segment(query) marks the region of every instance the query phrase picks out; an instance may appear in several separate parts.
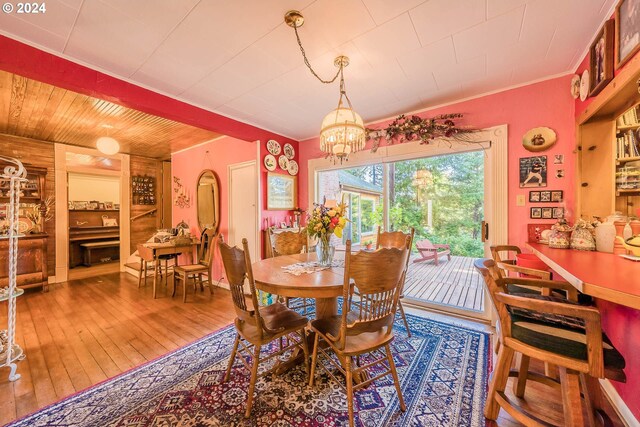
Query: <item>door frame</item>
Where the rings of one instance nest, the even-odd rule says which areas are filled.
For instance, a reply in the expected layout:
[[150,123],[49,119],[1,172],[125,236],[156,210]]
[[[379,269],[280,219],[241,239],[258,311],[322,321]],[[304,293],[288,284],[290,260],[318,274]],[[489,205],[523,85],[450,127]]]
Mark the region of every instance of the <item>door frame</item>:
[[[233,244],[232,239],[235,241],[235,236],[232,236],[233,223],[232,201],[233,195],[232,191],[233,175],[233,171],[239,169],[249,167],[253,167],[254,171],[254,178],[253,180],[256,184],[255,216],[256,220],[254,241],[256,258],[258,259],[261,253],[260,236],[260,231],[259,227],[260,221],[260,189],[258,175],[258,162],[254,160],[231,164],[227,166],[228,180],[228,204],[227,208],[228,220],[228,230],[227,243],[231,245]],[[238,244],[239,242],[234,243]]]
[[[72,146],[59,143],[54,143],[55,163],[55,254],[56,258],[55,267],[55,277],[49,278],[51,283],[67,282],[69,269],[69,226],[68,203],[68,172],[74,172],[94,175],[113,176],[118,176],[120,183],[120,192],[119,229],[120,239],[119,257],[120,271],[124,273],[126,261],[130,254],[130,199],[129,195],[130,181],[130,156],[125,154],[106,155],[94,149]],[[66,152],[116,159],[120,161],[121,167],[119,171],[104,170],[75,166],[69,167],[66,163]]]
[[[349,160],[348,165],[334,165],[329,159],[323,158],[308,160],[308,206],[312,206],[317,199],[318,187],[318,176],[320,172],[338,169],[353,168],[378,163],[391,163],[399,161],[474,151],[479,149],[478,144],[485,152],[485,165],[484,169],[485,195],[485,220],[489,225],[489,239],[485,243],[485,257],[490,257],[489,245],[508,244],[508,126],[504,124],[484,129],[470,135],[473,143],[437,140],[426,146],[416,141],[380,147],[375,153],[368,151],[360,152]],[[485,310],[476,316],[476,312],[451,309],[451,313],[491,320],[496,318],[488,303],[489,299],[485,288]],[[438,310],[449,309],[448,306],[419,302],[420,306]],[[386,172],[383,177],[384,199],[388,201],[388,177]],[[383,224],[388,228],[388,204],[385,203]]]

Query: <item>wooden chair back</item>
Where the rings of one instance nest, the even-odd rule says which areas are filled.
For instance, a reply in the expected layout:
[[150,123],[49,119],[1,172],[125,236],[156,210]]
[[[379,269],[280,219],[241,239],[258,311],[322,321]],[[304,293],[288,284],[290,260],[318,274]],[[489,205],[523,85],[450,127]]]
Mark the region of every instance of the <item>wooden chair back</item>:
[[147,262],[152,262],[154,261],[154,257],[153,250],[149,248],[142,244],[138,244],[136,245],[138,253],[138,254],[142,260],[143,260]]
[[369,332],[377,332],[386,327],[385,336],[391,334],[398,301],[405,275],[410,248],[410,236],[406,236],[404,248],[381,248],[373,252],[361,251],[355,254],[351,254],[351,241],[347,241],[345,256],[345,267],[343,287],[343,300],[348,302],[356,290],[360,298],[359,304],[355,310],[343,309],[339,337],[329,337],[335,341],[339,349],[343,349],[346,344],[347,337]]
[[276,234],[271,227],[269,233],[273,257],[284,255],[290,255],[302,253],[308,251],[308,240],[306,230],[302,228],[299,232],[285,231]]
[[505,305],[495,297],[500,292],[506,292],[506,288],[501,286],[495,281],[502,278],[500,271],[496,264],[496,262],[490,259],[476,259],[474,262],[474,266],[483,278],[491,301],[499,317],[500,326],[502,331],[510,333],[511,326],[509,313]]
[[201,238],[200,247],[198,251],[198,263],[210,267],[213,261],[216,245],[216,240],[217,236],[216,231],[210,228],[206,228],[202,233]]
[[[409,249],[411,250],[415,233],[415,230],[412,226],[409,233],[405,233],[401,231],[387,232],[381,232],[381,228],[379,225],[378,228],[376,245],[376,249],[383,248],[393,248],[402,249],[406,246],[407,242],[407,237],[409,237]],[[407,266],[409,261],[410,255],[407,259]]]
[[[237,316],[236,322],[246,322],[257,327],[259,334],[259,339],[262,339],[263,323],[260,315],[258,302],[249,253],[247,238],[242,241],[243,245],[243,249],[229,246],[220,239],[218,245],[224,267],[232,296],[234,306]],[[252,308],[247,306],[244,290],[245,280],[249,283]]]
[[511,245],[496,245],[490,247],[491,252],[494,263],[498,263],[515,264],[516,256],[517,255],[522,253],[521,249],[517,246]]

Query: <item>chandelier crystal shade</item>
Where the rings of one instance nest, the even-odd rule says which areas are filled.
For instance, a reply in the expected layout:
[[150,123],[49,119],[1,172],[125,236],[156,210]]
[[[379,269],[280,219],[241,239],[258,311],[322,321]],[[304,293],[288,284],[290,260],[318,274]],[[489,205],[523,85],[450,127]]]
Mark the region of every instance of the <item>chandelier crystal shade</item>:
[[120,146],[117,140],[110,137],[104,136],[97,139],[96,145],[97,149],[104,154],[113,155],[119,152]]
[[[349,65],[349,58],[345,56],[338,56],[333,63],[339,69],[331,80],[323,80],[312,68],[307,58],[298,33],[298,28],[304,24],[304,18],[300,12],[291,10],[285,14],[285,22],[294,29],[299,47],[305,64],[312,74],[321,82],[325,84],[331,84],[340,76],[340,95],[337,108],[331,111],[323,119],[320,132],[320,150],[333,160],[339,159],[341,163],[348,158],[350,154],[360,151],[365,148],[366,132],[361,116],[354,111],[346,92],[343,72],[345,67]],[[343,99],[347,101],[345,106],[343,103]]]

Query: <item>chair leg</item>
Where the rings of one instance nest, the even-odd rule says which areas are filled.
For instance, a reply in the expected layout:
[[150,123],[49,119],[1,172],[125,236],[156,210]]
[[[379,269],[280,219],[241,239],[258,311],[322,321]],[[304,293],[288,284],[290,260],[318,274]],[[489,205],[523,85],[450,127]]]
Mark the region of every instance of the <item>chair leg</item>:
[[225,382],[229,380],[230,374],[235,358],[239,344],[240,339],[240,335],[236,333],[236,337],[234,342],[233,349],[230,356],[226,372],[222,382]]
[[595,416],[595,410],[588,385],[586,374],[582,373],[580,375],[580,382],[584,399],[585,404],[587,411],[587,418],[589,427],[596,427]]
[[143,270],[144,261],[145,260],[141,259],[140,264],[140,269],[138,279],[138,288],[142,287],[141,286]]
[[411,332],[406,317],[403,306],[400,300],[398,300],[398,307],[407,332],[407,337],[411,337]]
[[564,418],[564,425],[567,427],[577,427],[585,425],[583,418],[580,391],[580,386],[579,373],[575,371],[559,366],[561,389],[563,402]]
[[[186,303],[187,299],[187,288],[189,280],[189,275],[186,273],[185,272],[183,287],[183,303]],[[195,279],[193,279],[194,281],[195,284]]]
[[310,372],[309,357],[310,356],[309,351],[306,333],[304,327],[300,332],[301,337],[302,341],[302,345],[304,356],[305,370],[308,376]]
[[352,364],[351,357],[345,357],[343,360],[345,365],[346,379],[347,396],[347,400],[349,419],[349,427],[353,427],[354,425],[353,385]]
[[143,261],[144,265],[144,282],[145,288],[147,285],[147,273],[148,265],[147,261]]
[[247,408],[245,414],[245,418],[248,418],[250,415],[253,402],[253,396],[255,388],[255,384],[257,379],[257,375],[259,363],[261,346],[256,345],[254,351],[253,363],[250,382],[248,393],[247,404]]
[[399,400],[401,410],[406,412],[406,406],[403,397],[400,385],[399,379],[396,368],[391,351],[390,346],[387,344],[385,347],[385,349],[390,367],[391,373],[393,377],[395,386]]
[[514,395],[520,398],[523,398],[527,381],[530,361],[530,357],[522,354],[520,359],[520,363],[518,376],[516,380],[513,385],[513,391]]
[[484,413],[485,417],[490,420],[496,420],[500,411],[500,407],[496,399],[496,394],[505,390],[514,353],[512,349],[502,345],[499,350],[497,362],[493,372],[485,406]]
[[315,371],[317,359],[317,355],[319,342],[319,334],[315,333],[313,348],[309,378],[309,387],[313,387]]

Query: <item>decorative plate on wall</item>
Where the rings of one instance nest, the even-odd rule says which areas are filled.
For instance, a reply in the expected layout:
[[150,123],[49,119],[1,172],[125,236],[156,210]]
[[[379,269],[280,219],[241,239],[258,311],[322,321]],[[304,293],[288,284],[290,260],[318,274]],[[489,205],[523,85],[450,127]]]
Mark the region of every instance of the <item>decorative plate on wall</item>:
[[532,129],[525,133],[522,143],[525,149],[532,152],[538,152],[546,150],[555,144],[557,140],[556,133],[551,129],[547,127],[538,127]]
[[584,102],[587,98],[589,94],[590,88],[590,79],[589,70],[587,69],[586,68],[582,74],[580,82],[580,100]]
[[278,158],[278,162],[281,169],[287,171],[289,166],[289,161],[286,156],[282,155]]
[[294,160],[290,160],[288,170],[289,174],[294,176],[298,174],[299,167],[297,162]]
[[294,158],[295,154],[295,150],[291,144],[287,143],[286,143],[283,148],[284,154],[287,158],[287,159],[291,160]]
[[275,156],[279,155],[281,151],[281,147],[279,143],[277,141],[273,140],[268,140],[267,143],[267,149],[269,153]]
[[571,88],[570,88],[573,99],[577,99],[580,95],[580,84],[581,80],[580,76],[576,74],[572,77],[571,84]]
[[264,160],[264,164],[267,170],[269,171],[273,171],[277,168],[277,163],[276,159],[273,154],[269,154],[265,156]]

